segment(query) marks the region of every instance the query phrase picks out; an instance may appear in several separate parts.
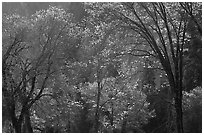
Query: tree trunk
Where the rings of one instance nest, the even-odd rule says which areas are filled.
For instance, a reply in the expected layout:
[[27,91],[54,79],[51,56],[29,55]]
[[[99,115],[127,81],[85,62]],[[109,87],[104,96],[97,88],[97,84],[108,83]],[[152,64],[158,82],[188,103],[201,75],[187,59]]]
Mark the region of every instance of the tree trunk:
[[175,90],[174,88],[175,92],[174,90],[175,96],[175,100],[174,98],[175,102],[176,116],[176,118],[177,131],[178,133],[182,133],[184,132],[183,125],[183,118],[182,103],[182,78],[183,80],[182,73],[182,55],[180,51],[179,55],[180,55],[178,59],[176,61],[177,64],[175,66]]
[[176,125],[177,131],[178,133],[182,133],[184,132],[183,127],[183,120],[182,103],[182,82],[183,76],[182,78],[182,73],[180,73],[182,69],[182,64],[180,63],[179,65],[179,59],[176,59],[175,64],[176,62],[175,67],[174,75],[171,71],[167,65],[163,65],[164,68],[167,74],[168,80],[170,85],[171,91],[173,94],[174,99],[175,103],[174,108],[175,106],[176,112]]
[[15,105],[14,101],[7,103],[9,114],[11,119],[12,125],[15,130],[16,133],[21,133],[21,128],[19,127],[21,127],[18,122],[18,120],[15,113]]
[[23,132],[26,133],[33,133],[33,130],[31,124],[30,118],[30,114],[29,110],[25,110],[24,115],[24,119],[23,128]]
[[111,103],[112,110],[111,108],[110,121],[112,127],[113,125],[114,113],[114,109],[113,100]]
[[15,111],[15,106],[14,109],[11,105],[12,108],[9,108],[9,109],[11,120],[13,127],[14,128],[16,133],[21,133],[21,129],[19,123],[18,124],[18,119],[16,118]]
[[98,82],[98,87],[97,100],[97,104],[95,114],[95,129],[94,127],[96,134],[98,132],[99,124],[99,109],[100,105],[99,107],[101,93],[101,86],[99,85],[101,85],[99,81]]
[[[182,104],[182,93],[180,89],[178,89],[178,87],[180,85],[176,85],[177,87],[171,86],[171,89],[174,93],[174,98],[175,104],[174,106],[176,110],[176,125],[177,131],[178,133],[182,133],[184,132],[183,127],[183,119]],[[177,82],[176,82],[177,84],[179,83]]]
[[180,92],[176,93],[175,102],[176,115],[176,119],[177,131],[179,133],[183,133],[184,132],[183,127],[183,119],[182,104],[182,99],[179,93]]

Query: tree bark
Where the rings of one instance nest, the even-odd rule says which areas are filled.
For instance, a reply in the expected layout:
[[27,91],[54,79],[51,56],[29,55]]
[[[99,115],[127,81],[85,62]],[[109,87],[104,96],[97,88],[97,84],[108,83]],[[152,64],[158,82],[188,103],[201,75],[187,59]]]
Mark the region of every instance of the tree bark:
[[111,108],[110,121],[112,127],[114,123],[113,124],[114,114],[114,109],[113,100],[111,103],[112,110]]
[[9,110],[10,115],[11,119],[11,120],[13,127],[14,128],[16,133],[21,133],[21,129],[19,124],[18,121],[18,120],[15,114],[15,105],[13,104],[8,107],[10,107]]
[[176,92],[175,103],[176,114],[176,118],[177,132],[179,133],[183,133],[184,132],[183,125],[183,119],[182,104],[182,99],[180,95],[181,95],[180,92]]
[[179,89],[179,82],[175,82],[175,85],[173,86],[171,86],[171,90],[173,91],[174,95],[174,99],[175,103],[174,105],[176,112],[176,125],[177,131],[178,133],[182,133],[184,132],[183,127],[183,118],[182,103],[182,91],[183,90]]
[[95,129],[94,127],[96,134],[98,132],[99,124],[99,109],[100,105],[99,107],[101,93],[101,84],[99,80],[98,82],[98,87],[97,100],[97,104],[95,114]]
[[24,115],[24,119],[23,128],[23,132],[26,133],[33,133],[33,130],[31,125],[30,114],[29,110],[27,110],[29,109],[25,110]]
[[[176,119],[177,131],[178,133],[182,133],[184,132],[183,125],[183,117],[182,102],[182,82],[183,78],[182,69],[182,52],[179,51],[179,53],[177,57],[175,68],[175,92],[174,90],[175,94],[175,100],[174,98],[175,102],[176,115]],[[180,49],[179,47],[178,51]]]

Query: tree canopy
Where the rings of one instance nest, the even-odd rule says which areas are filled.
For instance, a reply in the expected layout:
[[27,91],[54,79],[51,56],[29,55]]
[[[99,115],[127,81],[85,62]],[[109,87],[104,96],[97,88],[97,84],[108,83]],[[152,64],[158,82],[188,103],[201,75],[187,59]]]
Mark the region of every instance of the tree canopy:
[[[106,2],[92,2],[88,3],[67,3],[67,5],[59,6],[59,3],[46,9],[36,9],[35,13],[24,16],[16,13],[2,14],[2,126],[2,132],[29,133],[116,133],[158,132],[161,133],[190,132],[202,132],[202,11],[202,3],[194,2]],[[36,2],[32,9],[36,6]]]

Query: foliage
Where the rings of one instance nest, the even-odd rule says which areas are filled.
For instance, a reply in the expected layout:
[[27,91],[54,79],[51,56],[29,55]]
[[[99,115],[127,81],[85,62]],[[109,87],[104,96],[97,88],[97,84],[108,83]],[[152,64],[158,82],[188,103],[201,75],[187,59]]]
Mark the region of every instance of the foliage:
[[[182,107],[183,76],[183,54],[184,46],[189,42],[192,37],[188,32],[190,22],[191,18],[195,24],[198,31],[202,35],[201,25],[195,16],[199,15],[200,11],[200,8],[192,8],[195,7],[200,7],[199,3],[139,3],[86,3],[88,13],[92,14],[92,18],[98,23],[102,22],[110,25],[114,24],[120,28],[126,28],[131,34],[132,30],[135,34],[134,36],[141,39],[142,43],[141,50],[136,49],[137,52],[146,52],[141,56],[154,56],[160,61],[161,65],[165,72],[170,86],[171,92],[174,96],[175,105],[176,113],[176,119],[177,132],[184,132],[183,128]],[[142,46],[147,45],[151,50],[152,51],[146,51]],[[142,55],[137,53],[136,56],[140,56]],[[134,43],[134,45],[138,45],[138,43]]]
[[[5,50],[3,56],[3,92],[5,100],[5,104],[10,106],[8,110],[14,127],[15,127],[16,132],[21,132],[23,121],[29,121],[29,112],[32,105],[43,96],[49,95],[49,92],[46,92],[47,84],[53,76],[56,69],[55,62],[56,57],[55,52],[57,49],[59,37],[62,37],[63,30],[65,29],[72,30],[66,26],[72,27],[74,26],[67,21],[65,25],[63,23],[66,16],[61,16],[65,13],[57,9],[52,7],[46,11],[39,13],[35,14],[32,19],[22,18],[18,15],[10,16],[5,16],[4,21],[6,25],[3,30],[5,32],[3,36],[3,47]],[[63,24],[62,28],[57,27],[57,30],[54,30],[55,26],[61,26],[54,24],[60,21],[62,25]],[[67,35],[63,36],[68,36],[66,31],[63,32]],[[60,12],[53,13],[57,11]],[[57,18],[54,17],[57,15]],[[13,102],[12,104],[9,102]],[[74,34],[74,32],[71,33]]]
[[[202,45],[201,41],[202,37],[201,4],[199,3],[123,3],[119,2],[113,3],[80,3],[80,10],[86,13],[76,13],[74,7],[69,11],[58,7],[51,6],[47,9],[38,11],[33,15],[25,17],[15,14],[9,15],[3,14],[2,21],[2,103],[3,132],[20,132],[57,133],[63,132],[72,133],[87,133],[96,132],[109,133],[120,132],[124,133],[129,132],[183,132],[182,125],[183,120],[185,132],[201,132],[202,116],[201,111],[202,99],[201,95],[202,69]],[[81,14],[84,18],[78,19]]]
[[202,125],[202,95],[202,91],[201,87],[196,87],[196,88],[192,90],[189,92],[184,92],[184,106],[183,104],[184,110],[184,126],[186,130],[186,132],[200,133],[203,131],[201,129]]

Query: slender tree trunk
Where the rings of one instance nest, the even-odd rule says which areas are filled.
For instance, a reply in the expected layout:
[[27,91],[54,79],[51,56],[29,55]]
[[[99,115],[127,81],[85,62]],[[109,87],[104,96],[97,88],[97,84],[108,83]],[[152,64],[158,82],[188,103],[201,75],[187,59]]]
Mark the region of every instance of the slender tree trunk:
[[31,124],[30,118],[30,114],[29,110],[25,110],[24,115],[24,119],[23,128],[23,132],[26,133],[33,133],[33,130]]
[[182,99],[180,95],[180,92],[176,92],[175,103],[176,114],[176,118],[177,132],[179,133],[183,133],[184,132],[183,127],[183,119],[182,104]]
[[183,92],[182,94],[183,88],[183,46],[182,44],[181,49],[179,55],[179,97],[178,95],[179,98],[180,114],[181,112],[180,117],[181,131],[183,133],[184,133],[183,120],[183,110],[182,106],[183,98]]
[[13,104],[8,107],[10,107],[9,110],[10,115],[12,124],[14,128],[16,133],[21,133],[21,126],[19,125],[18,120],[15,114],[15,105]]
[[182,133],[184,132],[183,125],[183,118],[182,103],[182,78],[183,80],[182,73],[182,59],[181,55],[182,55],[180,51],[177,61],[176,59],[175,72],[175,100],[174,98],[175,102],[176,115],[176,119],[177,131],[178,133]]
[[67,132],[70,133],[71,131],[71,125],[70,120],[71,122],[70,117],[70,111],[69,109],[68,116],[68,122],[66,126],[67,128]]
[[98,82],[98,87],[97,100],[97,104],[95,114],[95,129],[94,127],[96,134],[98,132],[99,124],[99,109],[100,105],[99,107],[101,93],[101,84],[99,80]]
[[114,113],[114,109],[113,100],[111,103],[112,110],[111,108],[110,121],[112,127],[113,125]]

